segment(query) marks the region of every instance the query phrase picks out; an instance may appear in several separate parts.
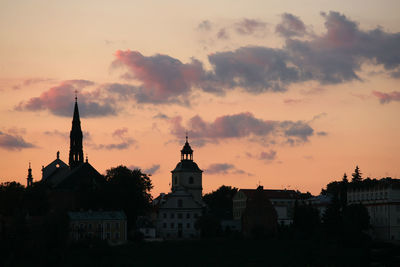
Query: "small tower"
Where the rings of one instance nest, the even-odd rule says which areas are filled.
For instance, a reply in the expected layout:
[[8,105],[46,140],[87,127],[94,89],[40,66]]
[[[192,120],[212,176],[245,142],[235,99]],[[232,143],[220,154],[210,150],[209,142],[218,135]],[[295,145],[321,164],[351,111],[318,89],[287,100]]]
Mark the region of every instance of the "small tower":
[[186,134],[186,141],[181,151],[181,161],[177,164],[175,169],[171,171],[172,175],[172,190],[173,192],[179,188],[182,188],[188,192],[192,194],[193,198],[200,203],[202,202],[202,172],[203,172],[193,160],[193,151],[188,141],[188,137]]
[[27,179],[27,187],[31,187],[33,183],[32,171],[31,167],[31,163],[29,162],[28,174]]
[[71,169],[72,169],[78,166],[84,162],[83,151],[82,141],[83,137],[80,120],[78,107],[77,100],[77,96],[75,96],[75,102],[73,118],[72,124],[72,128],[70,132],[70,144],[69,161],[69,165]]

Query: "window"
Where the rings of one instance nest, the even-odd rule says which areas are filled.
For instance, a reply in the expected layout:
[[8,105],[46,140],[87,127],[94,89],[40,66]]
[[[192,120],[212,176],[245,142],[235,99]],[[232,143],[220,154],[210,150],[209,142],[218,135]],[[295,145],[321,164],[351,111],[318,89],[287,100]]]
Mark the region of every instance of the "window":
[[110,230],[110,223],[107,223],[106,225],[106,229],[109,230]]
[[183,206],[183,202],[182,199],[178,199],[178,204],[177,202],[178,206],[178,207],[182,207]]
[[115,224],[115,228],[118,229],[119,229],[120,225],[119,226],[119,222],[116,222]]
[[187,213],[186,216],[187,219],[191,218],[190,217],[190,213]]
[[90,222],[88,225],[88,229],[91,230],[92,228],[92,224]]
[[187,225],[187,228],[190,228],[190,223],[187,223],[186,227]]
[[119,239],[120,237],[119,232],[116,232],[115,235],[115,239]]
[[174,223],[171,223],[170,226],[171,229],[175,228],[174,227]]
[[175,218],[174,217],[174,213],[171,213],[170,216],[171,219]]
[[111,234],[109,233],[110,232],[106,233],[106,238],[108,241],[111,237]]
[[97,228],[99,231],[101,229],[101,225],[102,224],[98,223]]
[[167,218],[167,213],[163,213],[163,217],[164,219]]
[[198,214],[196,212],[194,215],[195,218],[198,218]]
[[182,219],[182,214],[180,213],[178,213],[178,219]]
[[163,228],[166,228],[167,226],[167,224],[165,223],[163,223]]
[[178,184],[178,180],[177,176],[174,176],[174,184]]
[[194,179],[191,175],[189,178],[189,184],[193,184],[194,183]]

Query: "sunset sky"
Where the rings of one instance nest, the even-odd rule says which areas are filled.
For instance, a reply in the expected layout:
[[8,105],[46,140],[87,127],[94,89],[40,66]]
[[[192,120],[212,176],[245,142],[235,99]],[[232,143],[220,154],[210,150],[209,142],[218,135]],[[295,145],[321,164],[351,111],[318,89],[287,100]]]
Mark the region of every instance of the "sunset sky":
[[341,179],[345,171],[349,176],[358,164],[364,177],[400,177],[400,0],[314,0],[292,1],[279,0],[157,1],[83,1],[1,0],[0,5],[0,145],[0,182],[17,180],[25,186],[28,164],[32,164],[34,181],[41,180],[41,167],[55,159],[58,150],[63,161],[68,163],[69,140],[76,89],[84,134],[84,154],[100,173],[122,164],[132,168],[137,167],[152,174],[153,196],[169,190],[171,171],[178,162],[187,131],[197,164],[203,171],[203,193],[209,192],[224,184],[242,188],[254,188],[259,184],[272,189],[288,188],[317,194],[329,181]]

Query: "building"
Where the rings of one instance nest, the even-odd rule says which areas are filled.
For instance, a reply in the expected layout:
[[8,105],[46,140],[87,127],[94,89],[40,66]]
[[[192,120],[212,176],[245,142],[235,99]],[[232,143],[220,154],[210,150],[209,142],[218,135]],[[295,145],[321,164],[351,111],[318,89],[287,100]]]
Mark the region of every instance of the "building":
[[356,204],[362,204],[367,208],[370,218],[370,222],[372,229],[371,235],[374,238],[382,240],[400,240],[400,179],[385,178],[380,180],[365,180],[359,183],[350,183],[347,193],[347,205]]
[[[56,152],[56,159],[47,165],[42,167],[42,177],[41,182],[45,184],[49,189],[49,198],[52,208],[61,209],[73,209],[80,208],[77,202],[77,194],[80,193],[84,194],[87,192],[92,191],[100,187],[104,180],[101,174],[88,162],[88,157],[84,162],[83,153],[83,137],[78,106],[77,97],[75,97],[75,102],[73,115],[72,126],[70,133],[70,141],[69,162],[67,164],[60,159],[60,153]],[[29,185],[32,184],[31,170],[29,167],[27,180]]]
[[124,243],[127,239],[127,219],[125,213],[122,211],[80,211],[78,212],[68,212],[70,231],[70,237],[73,241],[94,240],[107,240],[112,243]]
[[236,220],[241,220],[244,213],[248,204],[255,196],[258,191],[261,191],[264,195],[271,203],[275,210],[277,215],[277,219],[279,224],[288,225],[293,222],[294,209],[295,203],[299,198],[299,194],[293,190],[284,190],[264,189],[263,186],[260,186],[256,189],[240,189],[233,198],[233,218]]
[[181,161],[177,164],[175,169],[171,171],[172,175],[172,185],[171,192],[167,194],[161,194],[154,200],[153,204],[157,215],[156,223],[157,233],[159,237],[170,239],[171,238],[193,238],[198,236],[199,232],[195,226],[197,220],[202,214],[205,205],[202,199],[202,171],[193,160],[193,152],[186,136],[186,141],[184,146],[181,151]]

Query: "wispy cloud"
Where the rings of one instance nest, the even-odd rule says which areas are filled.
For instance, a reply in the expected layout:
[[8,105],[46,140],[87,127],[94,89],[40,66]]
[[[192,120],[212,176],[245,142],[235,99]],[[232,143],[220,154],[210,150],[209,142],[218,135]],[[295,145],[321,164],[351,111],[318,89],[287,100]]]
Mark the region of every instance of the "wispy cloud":
[[398,91],[393,91],[389,93],[387,93],[376,91],[372,91],[373,95],[378,98],[381,104],[384,104],[389,103],[393,101],[400,101],[400,92]]

